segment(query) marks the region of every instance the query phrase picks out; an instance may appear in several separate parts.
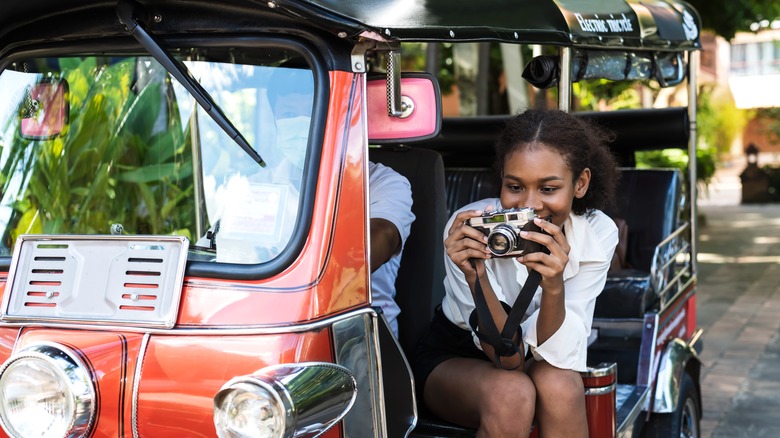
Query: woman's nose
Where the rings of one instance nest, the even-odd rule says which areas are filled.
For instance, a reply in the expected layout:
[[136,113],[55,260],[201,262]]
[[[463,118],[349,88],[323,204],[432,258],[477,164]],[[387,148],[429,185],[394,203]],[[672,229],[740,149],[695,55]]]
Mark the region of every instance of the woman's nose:
[[526,197],[525,202],[525,206],[528,207],[532,208],[536,211],[538,211],[542,210],[543,206],[543,204],[540,197],[533,194],[530,194]]

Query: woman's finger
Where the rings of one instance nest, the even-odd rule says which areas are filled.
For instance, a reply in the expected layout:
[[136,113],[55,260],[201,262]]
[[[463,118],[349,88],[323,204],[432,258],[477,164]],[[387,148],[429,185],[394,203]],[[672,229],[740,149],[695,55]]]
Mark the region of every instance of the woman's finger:
[[[538,226],[541,230],[552,238],[564,251],[567,255],[570,249],[568,242],[561,228],[549,221],[537,217],[534,220],[534,224]],[[545,242],[531,238],[533,240],[545,245]],[[553,248],[547,247],[552,251]],[[541,236],[539,239],[543,239]],[[543,240],[550,241],[545,239]]]
[[472,218],[481,216],[484,212],[481,210],[467,210],[457,214],[450,227],[448,231],[448,235],[452,234],[459,229],[466,225],[466,221]]
[[466,233],[457,232],[448,237],[445,241],[445,247],[448,254],[451,258],[455,257],[459,252],[468,251],[468,255],[473,255],[475,252],[480,254],[479,258],[485,258],[491,254],[487,248],[486,241],[482,239],[483,235],[477,232],[477,236],[465,236]]

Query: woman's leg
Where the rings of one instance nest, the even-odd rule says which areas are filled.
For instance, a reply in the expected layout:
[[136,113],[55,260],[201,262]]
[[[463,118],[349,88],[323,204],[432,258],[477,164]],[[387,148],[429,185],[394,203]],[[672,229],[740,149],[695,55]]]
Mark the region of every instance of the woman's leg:
[[584,438],[588,437],[588,428],[585,403],[584,386],[580,374],[575,371],[556,368],[546,362],[533,362],[529,369],[529,374],[535,385],[537,394],[536,413],[541,438],[550,437]]
[[431,373],[427,379],[424,390],[425,403],[431,411],[443,419],[464,426],[478,429],[477,437],[524,437],[529,435],[534,415],[534,406],[536,402],[536,391],[528,375],[521,371],[497,369],[491,362],[476,359],[454,358],[441,363]]

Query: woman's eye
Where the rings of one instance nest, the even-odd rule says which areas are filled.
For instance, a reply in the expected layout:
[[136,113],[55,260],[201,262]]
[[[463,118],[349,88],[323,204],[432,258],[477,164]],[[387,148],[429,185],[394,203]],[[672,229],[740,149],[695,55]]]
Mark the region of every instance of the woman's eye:
[[541,190],[542,193],[552,193],[558,189],[555,187],[542,187]]
[[510,191],[517,192],[522,191],[522,187],[518,185],[508,185],[506,186]]

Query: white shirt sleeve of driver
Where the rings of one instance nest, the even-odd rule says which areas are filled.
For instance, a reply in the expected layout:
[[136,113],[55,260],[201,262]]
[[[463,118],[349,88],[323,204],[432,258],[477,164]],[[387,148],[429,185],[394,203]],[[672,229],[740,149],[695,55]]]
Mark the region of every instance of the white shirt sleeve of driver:
[[401,238],[402,248],[409,235],[411,226],[415,218],[412,212],[412,195],[410,183],[406,178],[394,170],[379,163],[369,162],[369,179],[370,219],[379,218],[387,220],[396,226]]

